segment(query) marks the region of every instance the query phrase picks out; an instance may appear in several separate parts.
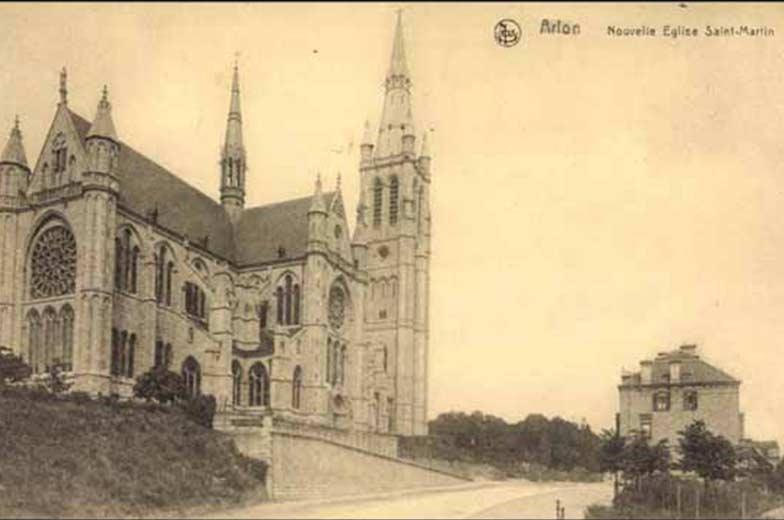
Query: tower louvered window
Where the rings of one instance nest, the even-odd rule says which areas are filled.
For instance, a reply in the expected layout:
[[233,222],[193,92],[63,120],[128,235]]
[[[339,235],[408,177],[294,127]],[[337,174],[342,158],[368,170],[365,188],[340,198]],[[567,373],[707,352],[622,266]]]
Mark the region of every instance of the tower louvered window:
[[397,176],[392,176],[390,183],[389,218],[390,224],[396,224],[398,220],[399,200],[399,182]]
[[373,192],[373,222],[374,226],[380,226],[382,218],[383,188],[382,184],[380,179],[376,178],[374,181]]

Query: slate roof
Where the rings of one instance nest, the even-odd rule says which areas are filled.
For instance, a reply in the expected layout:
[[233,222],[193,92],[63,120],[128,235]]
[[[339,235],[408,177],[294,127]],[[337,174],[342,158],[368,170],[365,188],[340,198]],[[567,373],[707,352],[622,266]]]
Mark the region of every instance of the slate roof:
[[[313,196],[301,198],[245,209],[242,214],[235,230],[235,240],[237,244],[236,261],[237,265],[247,265],[263,261],[280,258],[278,254],[279,248],[283,248],[286,258],[296,258],[304,255],[307,245],[308,229],[307,214],[312,202]],[[335,192],[324,193],[324,199],[327,205],[331,204]]]
[[[180,235],[187,235],[190,241],[198,244],[204,236],[209,236],[207,249],[214,254],[239,266],[260,263],[279,259],[278,248],[284,247],[287,259],[302,256],[306,249],[308,229],[307,213],[311,203],[312,196],[245,209],[235,229],[222,205],[131,147],[121,141],[118,174],[120,185],[120,204],[145,218],[149,211],[158,208],[158,224]],[[71,110],[72,120],[83,142],[92,124]],[[330,203],[335,193],[325,194],[325,200]]]
[[[703,360],[690,350],[685,351],[681,349],[659,354],[655,359],[651,360],[652,365],[651,370],[652,375],[651,384],[669,384],[670,364],[674,360],[680,362],[680,382],[686,384],[740,384],[739,380]],[[623,378],[622,386],[635,386],[641,384],[640,372],[635,372]]]

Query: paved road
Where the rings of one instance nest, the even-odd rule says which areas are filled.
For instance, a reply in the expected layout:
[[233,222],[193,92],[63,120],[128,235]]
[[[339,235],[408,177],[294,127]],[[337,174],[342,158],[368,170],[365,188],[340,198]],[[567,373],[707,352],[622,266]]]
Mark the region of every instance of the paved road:
[[555,500],[560,499],[565,508],[566,518],[583,518],[582,514],[586,506],[595,503],[607,503],[611,500],[612,488],[611,483],[585,484],[561,483],[533,483],[525,481],[507,481],[503,482],[474,483],[435,490],[424,490],[339,500],[279,503],[264,503],[237,510],[225,511],[209,516],[215,518],[372,518],[406,519],[411,518],[507,518],[511,519],[530,518],[555,518]]

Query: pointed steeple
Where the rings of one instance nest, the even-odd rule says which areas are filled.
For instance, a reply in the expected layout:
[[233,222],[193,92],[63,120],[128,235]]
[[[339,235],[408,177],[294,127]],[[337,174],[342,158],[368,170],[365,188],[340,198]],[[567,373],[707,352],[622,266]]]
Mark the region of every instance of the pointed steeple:
[[232,221],[237,222],[244,206],[245,187],[245,175],[247,170],[246,155],[243,141],[238,64],[235,60],[233,71],[230,102],[224,143],[221,153],[221,180],[220,187],[222,204],[229,213]]
[[308,213],[322,213],[326,214],[327,211],[322,189],[322,184],[321,175],[322,174],[318,173],[315,185],[315,189],[314,194],[312,198],[311,205]]
[[390,64],[387,76],[389,77],[396,76],[409,76],[408,66],[407,66],[405,49],[403,37],[402,16],[402,10],[398,8],[397,15],[397,19],[393,43],[393,46]]
[[111,114],[111,105],[108,99],[108,88],[104,85],[102,93],[102,97],[99,102],[95,117],[89,130],[87,136],[88,139],[92,137],[97,137],[108,138],[118,143],[118,139]]
[[375,154],[377,158],[387,157],[399,154],[404,150],[402,140],[408,120],[412,120],[411,113],[411,81],[407,64],[403,34],[402,15],[398,10],[390,63],[385,83],[385,97]]
[[15,119],[14,126],[11,131],[9,138],[2,153],[0,156],[0,164],[15,164],[24,168],[25,169],[29,169],[23,144],[22,134],[20,129],[18,115]]
[[228,116],[228,122],[225,143],[225,148],[243,148],[242,129],[242,122],[240,102],[239,74],[238,69],[238,65],[235,61],[233,72],[230,106]]

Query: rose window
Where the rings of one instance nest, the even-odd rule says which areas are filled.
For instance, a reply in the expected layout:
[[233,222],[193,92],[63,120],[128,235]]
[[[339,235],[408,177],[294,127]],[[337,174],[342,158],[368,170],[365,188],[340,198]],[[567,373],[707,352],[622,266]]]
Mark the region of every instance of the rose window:
[[328,306],[328,319],[331,326],[335,329],[339,329],[343,324],[345,320],[345,292],[339,286],[333,286],[330,291]]
[[46,230],[41,234],[33,247],[31,261],[31,297],[35,299],[59,296],[75,293],[76,261],[76,244],[73,234],[66,228],[62,226],[56,226]]

